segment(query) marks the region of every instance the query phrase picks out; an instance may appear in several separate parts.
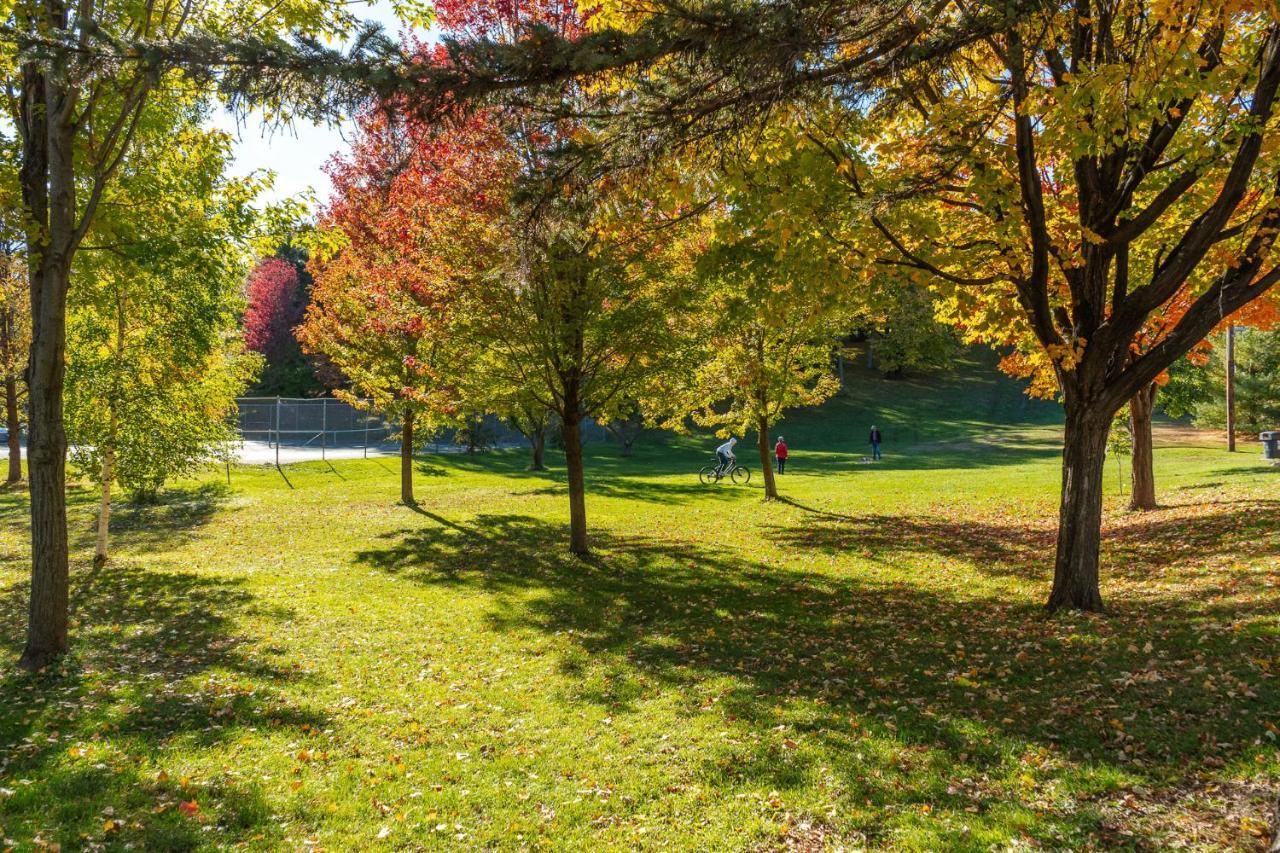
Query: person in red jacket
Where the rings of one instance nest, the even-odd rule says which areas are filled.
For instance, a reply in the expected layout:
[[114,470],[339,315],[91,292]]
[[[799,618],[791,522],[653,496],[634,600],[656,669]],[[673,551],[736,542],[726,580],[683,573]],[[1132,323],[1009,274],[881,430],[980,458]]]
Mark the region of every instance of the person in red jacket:
[[788,456],[788,448],[783,437],[779,436],[774,449],[775,456],[777,467],[777,472],[780,474],[784,473],[786,463]]

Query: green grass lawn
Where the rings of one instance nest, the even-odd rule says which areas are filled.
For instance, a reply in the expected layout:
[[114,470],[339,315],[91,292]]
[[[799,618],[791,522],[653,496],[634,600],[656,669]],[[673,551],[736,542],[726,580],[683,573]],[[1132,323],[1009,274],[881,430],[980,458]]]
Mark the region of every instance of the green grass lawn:
[[[25,496],[0,498],[0,847],[331,849],[922,849],[1259,847],[1280,775],[1276,744],[1280,716],[1280,478],[1250,450],[1232,456],[1200,440],[1162,441],[1156,471],[1165,509],[1139,516],[1122,511],[1117,470],[1109,466],[1103,591],[1108,617],[1045,616],[1058,477],[1053,407],[1020,403],[1013,385],[977,372],[943,386],[855,382],[855,392],[786,423],[794,467],[779,483],[787,502],[762,503],[757,474],[750,487],[699,487],[694,472],[710,452],[707,439],[650,442],[624,461],[610,445],[593,446],[587,462],[593,559],[569,558],[563,470],[530,475],[520,452],[420,459],[417,509],[399,506],[395,460],[361,460],[231,472],[171,490],[162,505],[119,510],[113,562],[91,573],[93,497],[86,489],[72,493],[74,653],[57,672],[31,677],[8,667],[21,649],[28,540]],[[869,418],[886,429],[886,461],[860,463]]]

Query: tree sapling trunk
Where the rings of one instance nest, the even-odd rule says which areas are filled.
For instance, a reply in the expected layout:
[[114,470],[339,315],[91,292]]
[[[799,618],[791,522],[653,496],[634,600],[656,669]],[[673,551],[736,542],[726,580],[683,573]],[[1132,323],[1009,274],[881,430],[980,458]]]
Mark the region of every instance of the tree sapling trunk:
[[403,418],[401,442],[401,500],[404,504],[412,506],[416,503],[414,495],[413,478],[414,416],[413,411],[407,411]]
[[108,536],[111,506],[111,487],[114,474],[113,467],[113,451],[112,447],[107,447],[102,453],[100,507],[97,523],[94,562],[95,567],[100,567],[105,564],[108,558]]
[[769,443],[769,423],[767,419],[762,417],[757,421],[758,439],[758,447],[762,468],[766,501],[778,497],[775,476]]
[[585,484],[582,451],[581,418],[575,415],[565,415],[563,428],[570,507],[570,552],[581,556],[589,553],[585,501]]
[[6,423],[8,431],[8,467],[7,484],[16,484],[22,480],[21,442],[20,431],[21,426],[18,403],[18,387],[16,377],[10,376],[5,381],[6,413]]

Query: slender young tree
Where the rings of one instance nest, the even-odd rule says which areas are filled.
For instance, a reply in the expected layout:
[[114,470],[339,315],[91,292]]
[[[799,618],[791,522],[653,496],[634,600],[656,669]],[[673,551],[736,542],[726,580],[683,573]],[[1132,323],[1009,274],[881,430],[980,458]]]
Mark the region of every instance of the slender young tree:
[[427,432],[459,414],[464,375],[473,356],[450,329],[460,292],[476,275],[481,264],[491,262],[500,245],[499,218],[505,214],[512,165],[505,137],[483,113],[460,119],[441,134],[415,121],[391,121],[387,109],[375,108],[360,116],[358,135],[350,153],[333,161],[329,169],[335,192],[322,215],[322,226],[340,247],[334,256],[317,261],[311,303],[298,335],[307,352],[323,354],[350,379],[350,390],[335,392],[356,405],[369,406],[397,420],[401,430],[401,500],[413,505],[413,450]]
[[722,435],[755,431],[766,500],[779,497],[773,468],[770,432],[788,409],[822,403],[840,389],[832,368],[832,354],[840,335],[850,326],[848,314],[840,311],[830,292],[815,288],[788,265],[776,246],[752,229],[732,234],[725,243],[713,245],[705,262],[706,272],[700,304],[691,318],[699,342],[696,367],[677,396],[699,425],[716,427]]
[[196,92],[187,97],[156,104],[102,198],[99,216],[74,266],[68,334],[66,421],[74,461],[101,489],[94,562],[106,563],[113,488],[118,483],[137,500],[148,500],[171,477],[192,474],[208,461],[224,458],[234,438],[235,399],[260,367],[261,358],[248,354],[235,332],[242,303],[241,286],[247,265],[246,245],[255,219],[250,205],[262,185],[255,179],[229,179],[224,174],[232,159],[227,134],[199,127],[207,114]]
[[580,186],[563,193],[546,194],[535,216],[524,221],[510,264],[499,267],[468,292],[467,315],[471,338],[494,354],[491,364],[503,382],[525,389],[540,406],[552,412],[562,424],[570,508],[570,551],[581,556],[589,553],[582,429],[584,419],[611,420],[630,397],[641,394],[646,382],[664,367],[678,340],[678,288],[662,270],[668,263],[653,233],[625,226],[626,217],[605,216],[605,198],[598,189]]

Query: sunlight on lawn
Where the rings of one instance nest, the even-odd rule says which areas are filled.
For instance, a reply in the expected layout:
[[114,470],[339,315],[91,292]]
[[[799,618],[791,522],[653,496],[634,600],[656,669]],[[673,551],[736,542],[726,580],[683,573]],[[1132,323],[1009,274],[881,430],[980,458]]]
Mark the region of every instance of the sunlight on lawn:
[[[587,463],[594,557],[567,557],[562,475],[525,473],[520,453],[421,460],[419,510],[396,505],[394,462],[360,459],[290,467],[287,484],[273,469],[243,469],[171,492],[162,505],[122,511],[114,562],[90,573],[92,495],[73,497],[75,649],[61,672],[33,678],[7,670],[0,688],[0,837],[24,848],[44,842],[168,849],[229,844],[343,849],[404,846],[578,849],[670,845],[681,849],[871,847],[985,849],[1027,842],[1076,849],[1175,844],[1224,849],[1258,846],[1280,770],[1276,752],[1279,477],[1251,456],[1183,443],[1156,455],[1166,508],[1143,516],[1124,512],[1111,475],[1103,587],[1110,615],[1045,617],[1058,472],[1052,427],[954,441],[933,435],[871,467],[841,449],[797,454],[781,486],[787,502],[761,504],[757,488],[699,488],[694,473],[706,451],[683,444],[643,447],[628,461],[599,446]],[[24,622],[25,500],[3,495],[3,653],[16,656]]]

